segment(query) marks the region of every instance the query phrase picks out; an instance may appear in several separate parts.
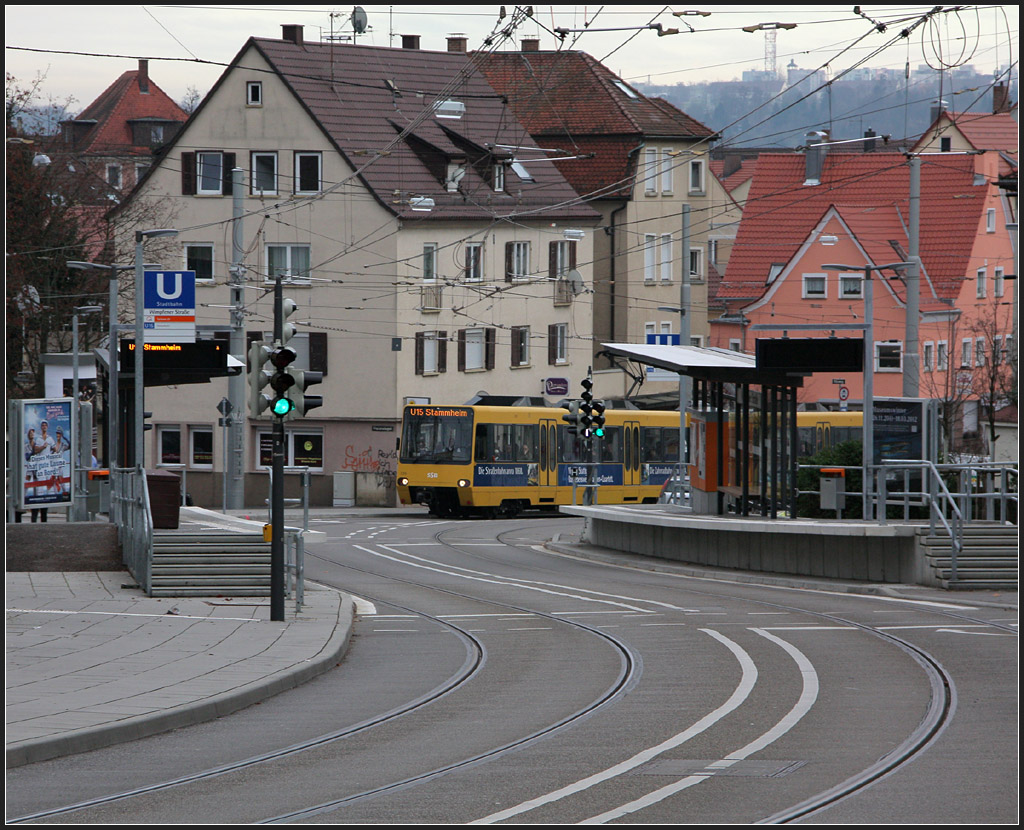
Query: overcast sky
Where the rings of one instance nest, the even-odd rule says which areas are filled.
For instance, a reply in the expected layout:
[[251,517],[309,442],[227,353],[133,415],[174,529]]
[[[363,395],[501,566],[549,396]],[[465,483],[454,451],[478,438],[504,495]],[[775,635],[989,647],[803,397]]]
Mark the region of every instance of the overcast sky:
[[[918,27],[909,38],[898,34],[932,6],[862,6],[859,17],[851,6],[702,6],[674,7],[637,5],[629,6],[534,6],[535,18],[516,29],[502,48],[514,48],[523,37],[540,36],[542,49],[558,48],[555,28],[588,30],[565,34],[562,46],[588,52],[628,81],[672,83],[738,79],[744,70],[765,68],[765,32],[744,33],[743,26],[774,23],[799,24],[776,32],[776,64],[781,71],[792,61],[808,70],[828,63],[835,73],[868,58],[867,65],[894,67],[967,63],[988,74],[1017,61],[1018,15],[1016,6],[959,7],[968,11],[937,16],[935,25]],[[80,111],[124,71],[136,68],[138,58],[149,58],[151,78],[179,103],[191,86],[205,95],[249,36],[280,38],[282,24],[304,24],[307,39],[315,40],[334,32],[351,35],[351,5],[332,18],[332,6],[55,6],[7,5],[5,9],[5,70],[24,85],[45,74],[44,95],[61,102],[73,97],[72,112]],[[445,50],[447,34],[465,33],[471,49],[483,48],[485,38],[510,22],[498,23],[499,5],[419,6],[365,6],[370,29],[358,37],[358,43],[399,47],[401,34],[420,34],[423,49]],[[713,12],[708,16],[674,17],[671,10],[687,8]],[[654,21],[681,34],[662,36],[645,27]]]

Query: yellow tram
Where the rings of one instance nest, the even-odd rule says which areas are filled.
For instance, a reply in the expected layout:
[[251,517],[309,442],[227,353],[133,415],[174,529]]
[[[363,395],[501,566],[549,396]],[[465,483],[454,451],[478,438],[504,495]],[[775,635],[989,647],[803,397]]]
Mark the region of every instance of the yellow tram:
[[582,503],[582,487],[590,480],[596,484],[596,504],[636,504],[657,502],[663,483],[678,469],[680,437],[679,412],[607,409],[603,437],[593,439],[593,462],[589,464],[583,435],[571,435],[560,408],[517,406],[441,406],[412,404],[404,409],[397,476],[399,498],[403,504],[426,504],[437,516],[514,516],[526,509],[550,509],[573,502]]

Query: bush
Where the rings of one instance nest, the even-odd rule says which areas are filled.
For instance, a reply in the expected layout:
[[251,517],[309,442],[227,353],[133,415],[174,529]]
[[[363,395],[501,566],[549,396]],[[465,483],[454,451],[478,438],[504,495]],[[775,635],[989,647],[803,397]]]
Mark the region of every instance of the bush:
[[[799,469],[798,473],[797,486],[801,494],[797,500],[797,516],[808,518],[836,518],[835,510],[823,510],[820,506],[820,471],[816,469]],[[798,463],[804,465],[832,467],[860,467],[862,463],[862,443],[858,441],[848,441],[823,450],[811,457],[798,459]],[[846,505],[842,511],[843,518],[858,519],[863,516],[863,503],[860,495],[862,491],[862,473],[860,469],[846,469],[845,475]]]

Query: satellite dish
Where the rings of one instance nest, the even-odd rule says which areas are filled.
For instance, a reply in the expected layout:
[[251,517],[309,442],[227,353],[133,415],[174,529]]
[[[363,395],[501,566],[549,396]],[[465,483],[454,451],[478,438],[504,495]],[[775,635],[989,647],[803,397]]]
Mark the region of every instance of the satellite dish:
[[574,296],[579,295],[584,289],[584,284],[582,276],[579,271],[575,269],[571,269],[566,275],[570,285],[570,288]]
[[361,34],[365,32],[367,28],[368,18],[363,8],[358,6],[354,8],[352,15],[352,21],[353,29],[356,34]]

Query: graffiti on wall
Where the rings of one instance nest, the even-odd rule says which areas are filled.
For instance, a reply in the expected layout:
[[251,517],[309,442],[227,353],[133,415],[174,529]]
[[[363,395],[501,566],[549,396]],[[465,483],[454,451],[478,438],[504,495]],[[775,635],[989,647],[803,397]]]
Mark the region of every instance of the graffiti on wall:
[[345,450],[340,469],[360,473],[370,473],[375,474],[378,487],[393,488],[396,474],[397,450],[386,450],[369,446],[364,449],[358,448],[353,444],[348,444]]

